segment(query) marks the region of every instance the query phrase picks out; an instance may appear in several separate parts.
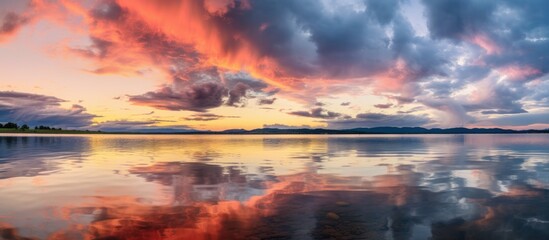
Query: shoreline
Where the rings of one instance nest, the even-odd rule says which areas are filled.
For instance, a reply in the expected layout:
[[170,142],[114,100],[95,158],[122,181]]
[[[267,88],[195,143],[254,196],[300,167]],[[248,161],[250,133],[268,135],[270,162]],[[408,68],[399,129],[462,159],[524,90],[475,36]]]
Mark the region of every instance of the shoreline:
[[446,128],[448,129],[435,128],[429,129],[417,127],[378,127],[374,128],[363,128],[343,129],[339,130],[335,129],[325,129],[321,128],[313,129],[292,129],[262,128],[249,130],[241,129],[231,129],[220,131],[157,131],[153,130],[121,131],[102,131],[80,130],[68,130],[32,129],[23,130],[21,129],[0,129],[0,134],[39,134],[62,135],[70,134],[93,135],[99,134],[110,135],[114,134],[123,135],[389,135],[393,134],[406,135],[428,135],[461,134],[549,134],[549,129],[537,129],[517,130],[494,128]]
[[538,135],[549,134],[549,132],[513,132],[491,133],[484,133],[480,132],[476,133],[416,133],[345,133],[217,133],[219,132],[211,133],[198,132],[180,133],[171,133],[153,132],[149,133],[131,132],[58,132],[54,133],[42,132],[0,132],[0,137],[4,136],[4,134],[9,135],[78,135],[521,135],[519,134],[528,135],[526,134]]

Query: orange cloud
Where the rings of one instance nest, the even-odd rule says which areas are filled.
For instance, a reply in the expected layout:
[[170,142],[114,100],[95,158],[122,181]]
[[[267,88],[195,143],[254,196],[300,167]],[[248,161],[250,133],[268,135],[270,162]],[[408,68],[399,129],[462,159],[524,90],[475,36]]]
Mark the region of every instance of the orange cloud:
[[[245,37],[221,28],[219,24],[215,23],[210,13],[214,11],[218,14],[225,11],[227,6],[235,6],[234,1],[207,1],[203,3],[199,1],[166,1],[160,2],[144,0],[120,0],[119,4],[124,8],[137,15],[148,25],[159,30],[178,43],[191,46],[199,53],[204,56],[203,62],[199,63],[204,67],[209,66],[216,66],[230,70],[249,72],[252,76],[263,79],[270,84],[280,88],[288,88],[287,84],[281,83],[282,79],[273,80],[284,70],[279,68],[275,60],[267,56],[261,56],[252,44]],[[243,8],[249,8],[249,5],[239,5]]]
[[13,37],[23,26],[34,23],[37,18],[37,16],[46,14],[47,9],[51,8],[51,4],[46,2],[43,0],[33,0],[28,2],[26,9],[22,12],[7,11],[3,18],[0,18],[0,43],[7,41]]
[[[411,48],[412,53],[388,46],[383,32],[377,22],[367,23],[371,19],[352,11],[343,22],[322,16],[323,5],[311,6],[301,3],[294,6],[285,6],[268,16],[257,17],[259,13],[269,10],[270,5],[257,2],[253,5],[248,1],[224,0],[183,1],[177,0],[156,1],[148,0],[111,0],[99,1],[92,5],[87,5],[76,0],[59,0],[61,4],[47,5],[51,19],[64,19],[71,29],[89,34],[90,44],[66,47],[72,56],[77,55],[91,60],[94,66],[85,72],[96,74],[140,75],[151,70],[158,70],[167,81],[161,88],[181,89],[181,85],[192,85],[196,79],[207,81],[223,81],[223,72],[244,72],[267,83],[271,89],[277,89],[288,99],[308,103],[316,101],[317,96],[330,95],[339,92],[360,91],[356,85],[365,86],[372,84],[380,92],[405,92],[410,95],[410,87],[416,79],[432,73],[424,69],[424,63],[414,60],[414,55],[421,55]],[[331,26],[344,23],[341,32],[332,33]],[[313,6],[318,13],[313,14],[305,9]],[[374,39],[365,39],[371,35]]]
[[[100,74],[138,74],[141,68],[148,66],[157,66],[169,75],[175,75],[170,66],[177,62],[183,64],[177,76],[185,79],[189,72],[215,67],[223,71],[244,71],[274,87],[279,88],[291,98],[309,98],[310,93],[323,94],[316,91],[319,85],[329,85],[338,84],[338,80],[363,78],[365,77],[379,75],[379,87],[394,91],[398,91],[405,81],[413,77],[406,67],[404,59],[398,59],[393,70],[382,67],[373,67],[369,70],[364,70],[365,66],[376,66],[380,63],[373,63],[339,66],[340,63],[330,64],[330,69],[322,68],[317,64],[328,61],[319,59],[314,60],[308,59],[303,64],[307,66],[307,73],[301,73],[295,69],[288,69],[287,63],[282,63],[284,57],[270,55],[261,50],[261,43],[251,37],[247,31],[254,31],[263,34],[272,27],[270,22],[257,23],[257,28],[249,29],[236,29],[243,26],[232,26],[230,17],[224,17],[228,10],[251,11],[253,7],[248,1],[220,0],[196,1],[181,1],[173,0],[160,2],[147,0],[121,0],[101,3],[90,11],[71,1],[63,0],[64,6],[75,14],[83,16],[88,27],[93,42],[89,47],[75,49],[80,55],[96,59],[99,63],[99,67],[89,72]],[[312,90],[306,94],[294,94],[288,93],[296,90],[305,91],[305,88]]]

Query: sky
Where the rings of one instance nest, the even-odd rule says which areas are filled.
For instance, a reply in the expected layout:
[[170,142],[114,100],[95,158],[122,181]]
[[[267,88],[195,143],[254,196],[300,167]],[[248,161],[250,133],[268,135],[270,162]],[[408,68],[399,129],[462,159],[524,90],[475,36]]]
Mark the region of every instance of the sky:
[[114,131],[168,131],[246,129],[268,127],[289,128],[316,127],[338,129],[387,126],[406,127],[495,127],[517,129],[549,129],[549,22],[549,2],[545,0],[208,0],[0,0],[0,122],[14,122],[74,129]]

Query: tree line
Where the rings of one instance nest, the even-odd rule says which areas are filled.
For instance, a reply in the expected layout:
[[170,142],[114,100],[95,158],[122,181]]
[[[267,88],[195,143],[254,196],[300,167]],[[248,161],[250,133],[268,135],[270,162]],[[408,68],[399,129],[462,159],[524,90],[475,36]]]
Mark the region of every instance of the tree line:
[[[30,128],[27,124],[19,125],[16,123],[10,122],[6,122],[8,123],[2,124],[0,122],[0,128],[8,129],[25,130],[29,130]],[[62,128],[56,128],[48,126],[39,125],[34,127],[34,130],[62,130]]]

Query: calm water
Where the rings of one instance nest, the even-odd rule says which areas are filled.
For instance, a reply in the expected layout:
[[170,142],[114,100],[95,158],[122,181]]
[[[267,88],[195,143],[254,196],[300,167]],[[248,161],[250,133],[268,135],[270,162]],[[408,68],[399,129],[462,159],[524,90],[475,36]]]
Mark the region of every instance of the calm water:
[[84,135],[80,136],[0,135],[0,239],[118,239],[549,239],[549,135],[402,135],[380,136],[246,136]]

